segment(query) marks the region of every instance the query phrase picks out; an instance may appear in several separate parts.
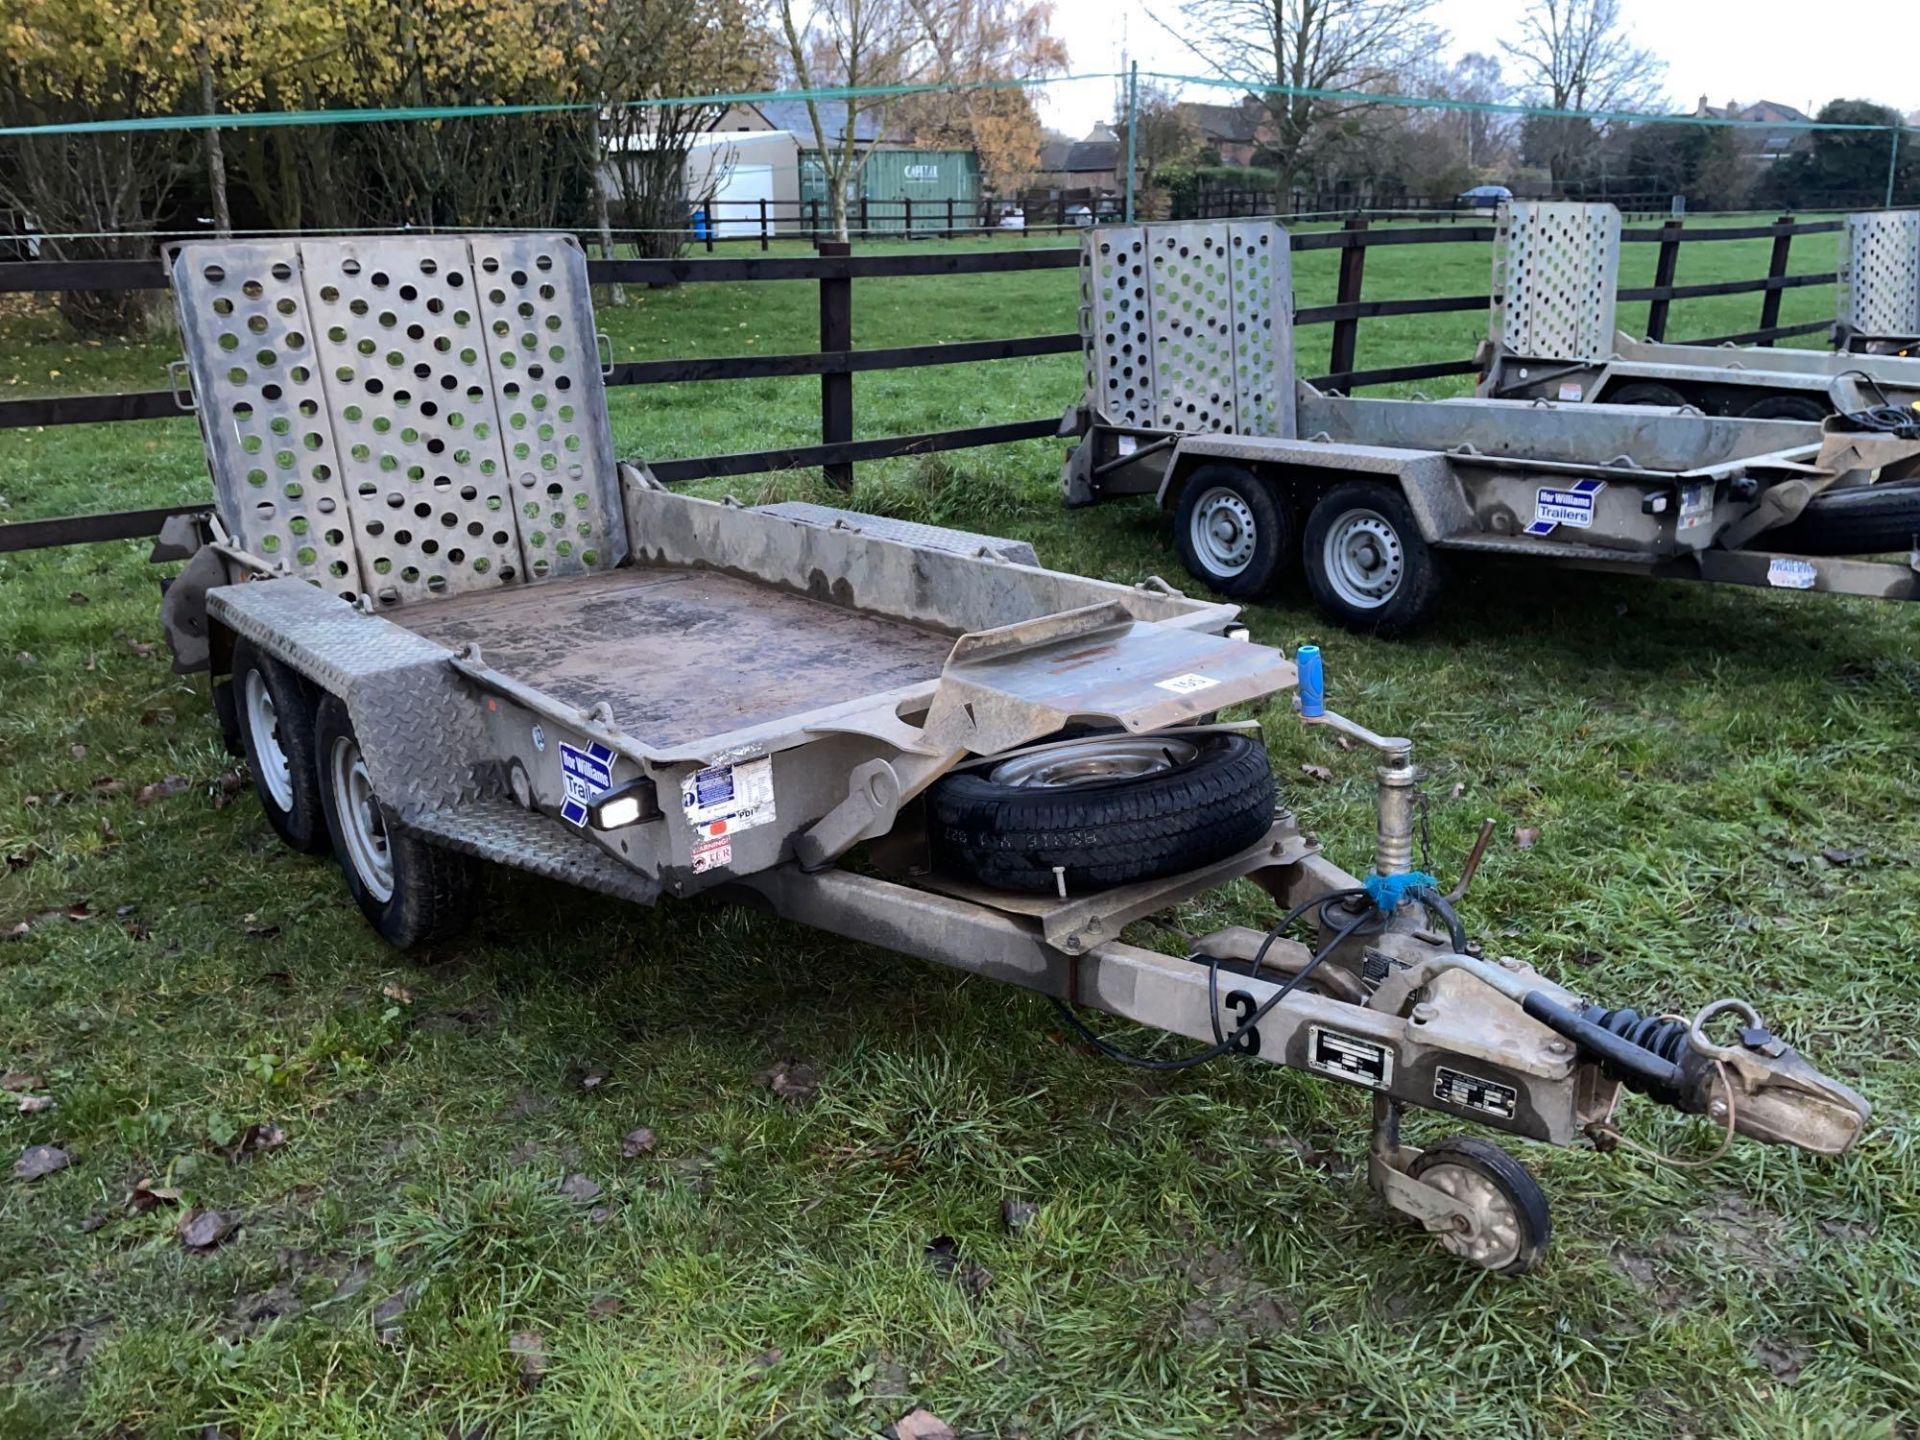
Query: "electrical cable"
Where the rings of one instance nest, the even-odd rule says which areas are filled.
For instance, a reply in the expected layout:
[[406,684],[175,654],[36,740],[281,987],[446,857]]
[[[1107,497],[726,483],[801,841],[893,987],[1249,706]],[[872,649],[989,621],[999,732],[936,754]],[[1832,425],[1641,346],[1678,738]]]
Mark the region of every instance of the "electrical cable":
[[[1303,981],[1308,978],[1329,955],[1364,926],[1384,920],[1379,911],[1370,907],[1345,924],[1265,1001],[1243,1018],[1231,1033],[1222,1032],[1219,1021],[1218,986],[1219,959],[1209,958],[1209,1009],[1217,1043],[1187,1056],[1163,1059],[1128,1052],[1092,1030],[1066,1002],[1050,996],[1051,1003],[1070,1028],[1106,1056],[1135,1068],[1157,1071],[1185,1070],[1221,1057]],[[1269,930],[1252,964],[1256,973],[1272,945],[1284,930],[1311,910],[1322,910],[1331,903],[1365,894],[1351,889],[1330,892],[1298,905]]]
[[1920,411],[1892,403],[1879,383],[1863,370],[1855,368],[1842,372],[1841,378],[1856,377],[1869,386],[1877,397],[1878,403],[1860,410],[1840,412],[1838,417],[1848,429],[1861,432],[1887,434],[1902,439],[1920,439]]

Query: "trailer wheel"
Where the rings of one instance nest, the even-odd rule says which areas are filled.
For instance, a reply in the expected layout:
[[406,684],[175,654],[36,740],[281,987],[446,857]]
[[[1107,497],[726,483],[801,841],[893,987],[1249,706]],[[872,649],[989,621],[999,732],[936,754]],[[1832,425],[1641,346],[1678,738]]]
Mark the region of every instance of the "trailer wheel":
[[1636,382],[1621,386],[1611,394],[1606,396],[1603,403],[1670,408],[1678,408],[1686,406],[1690,403],[1682,393],[1673,387],[1656,382]]
[[1410,1175],[1448,1195],[1475,1215],[1475,1234],[1440,1232],[1441,1242],[1449,1251],[1485,1269],[1512,1276],[1525,1274],[1540,1261],[1550,1238],[1551,1229],[1547,1198],[1527,1168],[1495,1144],[1473,1137],[1452,1137],[1427,1149],[1411,1164]]
[[477,872],[469,858],[433,845],[396,825],[391,811],[373,790],[364,757],[344,702],[328,695],[319,706],[316,732],[321,768],[321,789],[328,832],[350,893],[367,919],[385,940],[400,949],[456,935],[468,922]]
[[1756,536],[1749,548],[1812,556],[1869,555],[1908,550],[1920,535],[1920,482],[1904,481],[1884,485],[1878,484],[1830,489],[1815,495],[1792,522]]
[[1233,733],[1154,736],[1104,732],[1012,756],[996,764],[945,776],[929,793],[929,827],[935,864],[946,873],[1000,890],[1047,894],[1063,880],[1070,895],[1187,872],[1233,854],[1259,841],[1272,822],[1275,789],[1265,749],[1256,739]]
[[1217,592],[1237,598],[1257,598],[1269,594],[1294,556],[1295,532],[1291,512],[1269,484],[1242,466],[1209,463],[1194,470],[1183,488],[1174,514],[1178,551],[1188,571]]
[[1346,628],[1386,636],[1404,633],[1425,621],[1436,607],[1442,587],[1441,563],[1427,544],[1405,498],[1392,486],[1364,481],[1338,484],[1323,495],[1309,514],[1303,542],[1303,561],[1309,588],[1322,611]]
[[1771,395],[1759,398],[1742,409],[1743,418],[1773,420],[1786,420],[1819,423],[1831,413],[1831,408],[1806,395]]
[[241,637],[233,648],[231,690],[241,743],[259,800],[270,826],[291,849],[311,855],[326,852],[329,843],[320,794],[315,747],[316,708],[310,690],[291,668],[260,652],[251,641]]

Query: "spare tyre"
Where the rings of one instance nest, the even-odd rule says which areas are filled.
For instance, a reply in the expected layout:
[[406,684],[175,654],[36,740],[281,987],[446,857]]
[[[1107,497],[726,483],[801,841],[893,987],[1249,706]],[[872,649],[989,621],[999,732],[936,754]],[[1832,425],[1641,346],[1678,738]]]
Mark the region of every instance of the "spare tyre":
[[1062,870],[1069,895],[1188,872],[1226,857],[1258,842],[1272,823],[1275,789],[1264,746],[1255,738],[1235,733],[1135,735],[1106,732],[1034,749],[944,777],[930,790],[928,815],[933,858],[941,872],[997,889],[1034,893],[1054,892]]
[[1920,534],[1920,482],[1905,480],[1892,483],[1829,489],[1814,496],[1795,520],[1762,533],[1749,542],[1748,548],[1812,556],[1867,555],[1908,550]]

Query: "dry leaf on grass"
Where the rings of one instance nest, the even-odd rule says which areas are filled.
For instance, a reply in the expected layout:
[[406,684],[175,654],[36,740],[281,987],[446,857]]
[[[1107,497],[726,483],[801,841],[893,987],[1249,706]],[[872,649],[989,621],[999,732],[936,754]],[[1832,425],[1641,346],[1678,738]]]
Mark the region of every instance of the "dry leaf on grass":
[[623,1139],[619,1153],[623,1159],[635,1159],[652,1153],[657,1143],[655,1134],[650,1128],[642,1126],[630,1131]]
[[182,1247],[197,1253],[206,1253],[216,1248],[230,1236],[235,1227],[235,1222],[217,1210],[195,1207],[182,1216],[176,1231]]
[[1299,768],[1303,775],[1320,782],[1330,782],[1335,778],[1333,772],[1327,767],[1321,765],[1309,763],[1302,763]]
[[27,1094],[21,1096],[17,1104],[17,1112],[25,1116],[55,1109],[56,1102],[51,1096]]
[[139,1214],[149,1213],[163,1205],[172,1205],[178,1202],[180,1193],[176,1188],[156,1186],[150,1178],[144,1178],[135,1183],[125,1202],[128,1211]]
[[509,1352],[515,1360],[523,1388],[530,1390],[538,1387],[544,1377],[547,1361],[542,1338],[536,1331],[524,1330],[515,1332],[509,1338]]
[[1527,850],[1533,848],[1541,838],[1541,829],[1536,826],[1515,827],[1513,834],[1513,839],[1516,847],[1522,850]]
[[916,1408],[895,1422],[892,1428],[897,1440],[955,1440],[955,1432],[946,1423],[923,1408]]
[[557,1187],[559,1193],[583,1204],[592,1202],[600,1197],[604,1188],[583,1173],[573,1173],[565,1177]]
[[68,1167],[73,1162],[70,1154],[59,1147],[51,1145],[30,1145],[24,1149],[14,1168],[14,1175],[21,1180],[34,1181]]

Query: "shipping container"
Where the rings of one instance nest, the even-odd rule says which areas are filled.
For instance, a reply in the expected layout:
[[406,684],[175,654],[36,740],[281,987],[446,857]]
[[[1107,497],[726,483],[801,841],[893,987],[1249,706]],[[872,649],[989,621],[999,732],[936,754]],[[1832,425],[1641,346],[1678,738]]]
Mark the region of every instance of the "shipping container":
[[[951,227],[965,231],[978,223],[979,170],[976,154],[964,149],[877,149],[862,167],[850,225],[859,229],[858,200],[866,201],[866,230],[885,233],[938,233]],[[823,168],[816,152],[804,151],[800,158],[800,195],[803,209],[809,201],[818,202],[823,224],[827,209]]]

